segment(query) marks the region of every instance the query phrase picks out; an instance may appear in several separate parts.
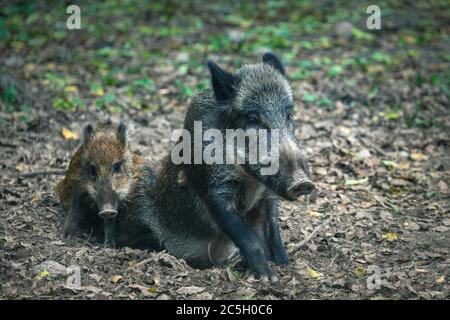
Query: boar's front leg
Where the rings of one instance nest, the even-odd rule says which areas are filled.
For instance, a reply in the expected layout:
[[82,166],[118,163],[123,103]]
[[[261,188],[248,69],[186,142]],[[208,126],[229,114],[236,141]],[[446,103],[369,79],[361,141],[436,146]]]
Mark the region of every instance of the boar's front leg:
[[67,214],[64,225],[63,230],[63,237],[66,238],[71,238],[75,233],[80,223],[83,207],[81,199],[79,197],[75,197],[72,201],[71,205],[68,210],[63,210],[63,212],[67,212]]
[[268,215],[267,241],[271,256],[270,259],[277,264],[288,264],[288,259],[287,254],[284,247],[280,232],[278,217],[278,210],[279,206],[278,201],[274,199],[267,198],[263,201],[267,209]]
[[104,221],[104,246],[112,248],[116,248],[116,218],[105,218]]
[[[241,251],[248,262],[250,268],[258,278],[259,277],[270,279],[272,278],[272,273],[268,265],[264,250],[259,240],[244,217],[240,216],[236,209],[233,206],[232,202],[222,197],[216,197],[213,199],[207,200],[207,204],[214,217],[222,231],[227,234],[234,243]],[[213,191],[208,194],[223,194],[223,190],[216,192]]]
[[280,233],[278,222],[278,201],[269,195],[268,195],[259,202],[247,215],[247,220],[255,234],[257,235],[265,252],[268,259],[278,264],[286,264],[288,260],[286,252],[284,248]]

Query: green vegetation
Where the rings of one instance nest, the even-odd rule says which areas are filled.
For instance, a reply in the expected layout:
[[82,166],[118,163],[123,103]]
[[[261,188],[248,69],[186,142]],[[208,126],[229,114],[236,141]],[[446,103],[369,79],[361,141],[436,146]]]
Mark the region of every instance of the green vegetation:
[[[3,6],[0,10],[0,41],[19,54],[39,55],[44,51],[52,52],[51,63],[39,65],[34,61],[26,61],[33,71],[24,73],[29,77],[38,77],[41,85],[53,93],[53,108],[71,111],[86,108],[100,108],[115,112],[125,107],[142,108],[152,112],[160,102],[159,91],[166,88],[186,103],[197,91],[210,87],[204,61],[211,55],[220,56],[221,62],[232,68],[253,60],[267,49],[279,53],[287,65],[290,80],[294,83],[319,83],[323,82],[344,83],[350,88],[356,89],[362,85],[360,73],[364,73],[364,85],[368,86],[369,94],[350,102],[354,107],[371,105],[364,100],[372,101],[380,98],[384,91],[385,75],[404,77],[405,84],[417,86],[432,86],[449,98],[449,53],[442,52],[425,53],[421,46],[448,41],[448,36],[440,21],[433,19],[419,19],[405,27],[380,32],[365,29],[366,5],[358,1],[347,1],[343,4],[321,6],[313,1],[281,1],[230,3],[223,1],[207,4],[193,0],[180,2],[175,5],[169,1],[108,0],[99,2],[80,1],[82,30],[68,30],[65,25],[67,17],[65,4],[57,0],[49,3],[27,2]],[[406,125],[424,127],[436,124],[423,115],[424,106],[418,106],[413,115],[403,113],[401,104],[394,110],[389,108],[375,112],[375,116],[392,122],[404,118]],[[382,24],[391,25],[394,17],[399,24],[410,20],[408,8],[382,0],[378,5],[382,8]],[[312,107],[334,107],[336,100],[332,93],[315,91],[299,93],[299,100]],[[399,70],[411,68],[420,62],[424,54],[436,66],[431,73],[417,72],[403,76]],[[445,9],[445,1],[433,1],[429,4],[414,4],[416,11]],[[349,38],[342,39],[336,36],[336,24],[344,21],[350,23]],[[14,87],[1,94],[2,100],[8,104],[14,104]],[[380,46],[380,40],[389,45]],[[122,94],[127,97],[123,105]]]

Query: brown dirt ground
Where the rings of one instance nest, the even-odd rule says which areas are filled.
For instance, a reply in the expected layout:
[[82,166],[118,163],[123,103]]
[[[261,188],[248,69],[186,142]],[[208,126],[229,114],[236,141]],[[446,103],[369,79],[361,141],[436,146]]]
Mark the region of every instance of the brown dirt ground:
[[[152,113],[131,108],[119,113],[110,113],[93,108],[64,112],[51,108],[51,92],[39,89],[37,75],[44,64],[37,66],[34,75],[28,76],[22,71],[12,72],[32,93],[34,106],[25,123],[20,112],[8,113],[2,101],[0,136],[0,298],[11,299],[168,299],[172,298],[219,299],[448,299],[450,290],[449,241],[450,124],[448,94],[426,83],[416,86],[411,79],[418,73],[426,74],[430,68],[447,68],[432,53],[412,63],[403,61],[368,80],[363,73],[354,71],[338,81],[318,72],[306,81],[292,81],[297,103],[298,135],[308,156],[315,180],[320,190],[315,204],[304,199],[294,202],[283,202],[280,220],[282,234],[289,256],[289,265],[273,268],[279,277],[279,282],[269,284],[256,280],[248,273],[222,268],[195,270],[166,253],[141,251],[129,248],[106,249],[85,234],[66,241],[60,237],[63,219],[52,189],[62,176],[57,175],[19,176],[24,172],[65,168],[78,141],[64,139],[60,133],[63,126],[79,133],[84,124],[108,118],[126,120],[132,133],[132,148],[161,159],[169,151],[171,130],[181,125],[187,103],[162,76],[174,71],[148,62],[142,67],[158,79],[157,103],[162,107]],[[66,286],[66,277],[42,273],[38,277],[32,271],[44,261],[56,261],[67,267],[75,265],[81,267],[81,288],[75,289]],[[418,100],[427,106],[423,113],[438,122],[438,126],[408,127],[401,120]],[[6,46],[1,58],[12,70],[20,70],[34,58]],[[317,107],[301,101],[304,92],[323,94],[335,102],[335,108]],[[333,50],[302,53],[302,58],[311,60],[315,56],[339,56],[349,51],[343,47]],[[381,283],[379,289],[368,289],[372,265],[380,269]],[[405,107],[400,119],[390,119],[384,115],[395,102]],[[295,246],[326,220],[328,221],[312,240],[299,249]],[[39,53],[41,61],[58,62],[46,51]],[[439,52],[442,44],[418,49]],[[372,80],[377,82],[378,93],[371,97]],[[81,69],[81,77],[88,82],[90,71]],[[69,65],[65,71],[77,74],[78,67]],[[257,55],[245,57],[246,62],[256,61]],[[378,44],[379,48],[390,47],[387,40]],[[365,179],[359,184],[351,185],[353,180]],[[137,62],[117,61],[123,65]],[[358,84],[353,86],[346,80],[352,80]],[[166,58],[174,59],[172,52]]]

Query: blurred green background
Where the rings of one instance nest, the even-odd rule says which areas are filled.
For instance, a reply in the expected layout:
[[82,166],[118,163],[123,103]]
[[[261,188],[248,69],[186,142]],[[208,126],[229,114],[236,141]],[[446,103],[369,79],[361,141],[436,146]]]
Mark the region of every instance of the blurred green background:
[[[264,51],[271,50],[280,55],[285,63],[292,83],[303,82],[312,84],[310,90],[303,88],[297,96],[303,103],[315,107],[334,108],[336,99],[355,106],[380,106],[386,120],[395,120],[400,117],[403,106],[399,101],[382,99],[393,89],[386,82],[386,78],[397,78],[410,86],[431,86],[448,98],[450,52],[449,51],[449,1],[376,1],[381,10],[381,30],[366,29],[367,8],[374,1],[248,1],[242,2],[220,1],[165,1],[109,0],[102,1],[3,1],[0,10],[0,66],[9,70],[30,85],[51,92],[51,101],[45,102],[45,107],[74,111],[92,108],[103,109],[109,112],[120,112],[129,107],[152,112],[166,108],[185,110],[185,106],[194,93],[210,86],[205,64],[207,58],[215,59],[230,69],[259,59]],[[27,103],[17,103],[17,89],[9,84],[2,92],[3,109],[27,111]],[[67,30],[66,25],[66,7],[76,3],[81,9],[81,30]],[[431,125],[432,117],[421,116],[422,109],[430,107],[418,102],[405,120],[408,125]]]

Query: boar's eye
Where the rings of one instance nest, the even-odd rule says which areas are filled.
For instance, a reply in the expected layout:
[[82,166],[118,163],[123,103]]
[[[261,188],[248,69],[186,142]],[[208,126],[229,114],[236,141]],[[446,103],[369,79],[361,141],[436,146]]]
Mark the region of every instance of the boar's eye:
[[123,161],[122,161],[115,163],[113,166],[113,173],[118,173],[122,172],[122,167]]
[[93,177],[96,177],[97,175],[96,167],[92,164],[88,164],[88,167],[87,165],[89,175]]
[[288,111],[287,115],[287,119],[288,121],[292,121],[293,120],[293,116],[292,112]]
[[253,113],[249,113],[247,116],[248,125],[249,124],[250,124],[254,125],[259,124],[259,118],[257,114]]
[[291,121],[293,118],[293,109],[294,109],[293,105],[289,104],[286,108],[286,116],[288,121]]

